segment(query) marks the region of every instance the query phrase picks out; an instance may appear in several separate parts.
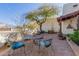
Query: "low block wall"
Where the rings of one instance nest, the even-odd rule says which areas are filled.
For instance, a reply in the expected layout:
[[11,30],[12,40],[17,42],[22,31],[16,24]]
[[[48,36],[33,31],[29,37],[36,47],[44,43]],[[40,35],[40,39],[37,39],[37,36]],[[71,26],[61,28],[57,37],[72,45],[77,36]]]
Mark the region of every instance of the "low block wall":
[[76,56],[79,56],[79,46],[76,44],[71,40],[69,40],[68,38],[66,39],[68,43],[72,49]]

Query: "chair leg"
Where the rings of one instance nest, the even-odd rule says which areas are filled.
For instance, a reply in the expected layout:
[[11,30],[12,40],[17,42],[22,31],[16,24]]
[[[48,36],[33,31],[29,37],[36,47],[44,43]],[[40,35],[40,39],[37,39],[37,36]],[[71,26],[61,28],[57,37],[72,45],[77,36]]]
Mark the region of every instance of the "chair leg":
[[26,55],[26,50],[24,45],[24,55]]

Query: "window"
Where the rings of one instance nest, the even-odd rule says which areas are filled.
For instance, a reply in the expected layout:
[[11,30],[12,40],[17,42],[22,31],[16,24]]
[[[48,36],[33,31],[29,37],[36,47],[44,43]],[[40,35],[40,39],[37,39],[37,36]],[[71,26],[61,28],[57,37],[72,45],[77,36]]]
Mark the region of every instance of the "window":
[[77,7],[79,5],[76,4],[74,5],[73,6],[73,7]]

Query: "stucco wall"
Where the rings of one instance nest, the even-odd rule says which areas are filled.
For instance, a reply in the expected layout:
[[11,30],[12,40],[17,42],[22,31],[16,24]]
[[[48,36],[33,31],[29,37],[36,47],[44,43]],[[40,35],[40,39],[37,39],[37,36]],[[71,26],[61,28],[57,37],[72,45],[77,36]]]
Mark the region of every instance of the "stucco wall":
[[[71,26],[75,29],[77,29],[77,17],[73,17],[75,18],[67,19],[67,20],[62,22],[62,31],[64,34],[73,33],[73,29],[67,29],[67,27],[70,22],[71,19],[72,21]],[[79,10],[79,3],[66,3],[68,4],[64,4],[63,9],[63,14],[61,15],[66,15],[74,12]],[[75,8],[74,6],[75,4]]]
[[[77,17],[74,18],[70,19],[69,19],[65,21],[62,22],[62,31],[64,34],[73,33],[73,29],[68,29],[67,27],[71,22],[71,26],[75,29],[77,29]],[[70,21],[71,19],[72,21],[73,22]]]
[[59,25],[56,18],[51,18],[45,22],[42,27],[42,29],[46,31],[50,30],[54,30],[55,32],[59,32]]

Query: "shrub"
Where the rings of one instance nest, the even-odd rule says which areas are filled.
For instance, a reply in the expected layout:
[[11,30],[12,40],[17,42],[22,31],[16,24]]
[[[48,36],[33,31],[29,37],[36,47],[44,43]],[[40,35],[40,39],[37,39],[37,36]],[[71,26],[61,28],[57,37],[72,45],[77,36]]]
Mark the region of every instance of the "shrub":
[[68,35],[68,36],[70,39],[71,40],[78,45],[79,45],[79,30],[75,31],[73,32],[75,33],[69,34]]

